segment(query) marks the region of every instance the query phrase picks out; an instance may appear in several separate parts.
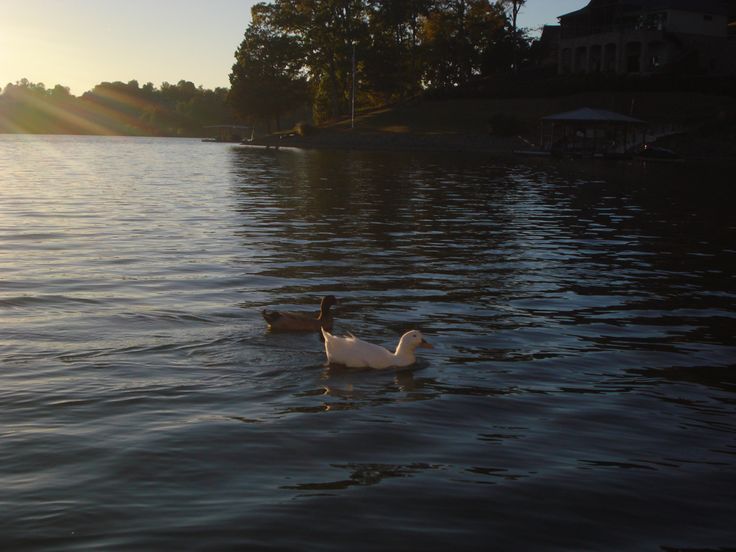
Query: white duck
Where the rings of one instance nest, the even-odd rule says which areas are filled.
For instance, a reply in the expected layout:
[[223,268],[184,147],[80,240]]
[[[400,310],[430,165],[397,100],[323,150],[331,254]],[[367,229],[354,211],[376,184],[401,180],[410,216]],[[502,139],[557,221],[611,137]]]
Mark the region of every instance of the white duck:
[[350,334],[346,337],[334,336],[322,327],[327,359],[330,364],[340,364],[352,368],[366,368],[383,369],[393,367],[404,367],[416,363],[415,351],[417,347],[434,348],[423,337],[421,332],[417,330],[406,332],[401,338],[394,354],[383,347],[363,341]]

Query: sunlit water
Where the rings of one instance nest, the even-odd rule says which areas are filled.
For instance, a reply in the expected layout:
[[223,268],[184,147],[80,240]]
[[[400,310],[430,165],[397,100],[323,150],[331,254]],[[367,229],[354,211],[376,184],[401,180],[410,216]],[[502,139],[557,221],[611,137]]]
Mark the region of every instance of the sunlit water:
[[[731,167],[535,162],[474,156],[253,150],[192,140],[0,136],[0,548],[8,550],[639,550],[714,549],[736,547],[736,222]],[[313,309],[328,292],[340,297],[335,328],[391,347],[406,329],[420,328],[435,347],[408,371],[371,371],[328,368],[317,336],[268,333],[259,312],[265,307]]]

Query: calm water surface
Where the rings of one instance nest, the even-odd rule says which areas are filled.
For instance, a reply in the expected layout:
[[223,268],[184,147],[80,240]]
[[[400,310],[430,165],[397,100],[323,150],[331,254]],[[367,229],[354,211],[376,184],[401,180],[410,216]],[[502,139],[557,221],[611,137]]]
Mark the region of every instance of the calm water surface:
[[[736,226],[731,167],[531,163],[474,156],[256,150],[174,139],[0,136],[0,541],[6,550],[716,550],[736,547]],[[268,333],[259,312],[263,308],[314,308],[328,292],[341,297],[336,328],[391,347],[406,329],[420,328],[434,345],[411,370],[379,372],[328,368],[317,336]]]

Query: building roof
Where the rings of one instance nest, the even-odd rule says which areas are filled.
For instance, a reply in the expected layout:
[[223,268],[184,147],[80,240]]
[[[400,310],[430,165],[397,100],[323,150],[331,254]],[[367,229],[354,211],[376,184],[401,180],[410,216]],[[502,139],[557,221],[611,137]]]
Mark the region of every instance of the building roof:
[[729,0],[590,0],[588,5],[578,10],[559,16],[559,18],[582,15],[586,13],[592,8],[598,8],[616,6],[630,10],[650,10],[669,9],[702,13],[708,13],[722,15],[727,15],[729,11]]
[[644,9],[670,9],[694,12],[703,13],[709,13],[721,15],[727,15],[728,11],[728,0],[643,0]]
[[584,107],[576,110],[548,116],[542,118],[543,120],[548,121],[575,122],[611,122],[637,124],[644,124],[644,121],[636,118],[605,110]]

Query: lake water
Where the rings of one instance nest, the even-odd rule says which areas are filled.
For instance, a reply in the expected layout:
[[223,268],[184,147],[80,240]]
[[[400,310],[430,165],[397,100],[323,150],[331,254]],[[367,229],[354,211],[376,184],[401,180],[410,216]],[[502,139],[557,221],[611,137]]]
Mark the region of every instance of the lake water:
[[[736,548],[736,230],[732,166],[654,165],[525,161],[473,155],[268,151],[174,139],[0,136],[0,541],[4,550],[691,550]],[[325,293],[340,297],[335,328],[393,348],[401,332],[418,327],[434,345],[411,369],[378,371],[329,368],[317,335],[267,333],[262,308],[315,309]]]

